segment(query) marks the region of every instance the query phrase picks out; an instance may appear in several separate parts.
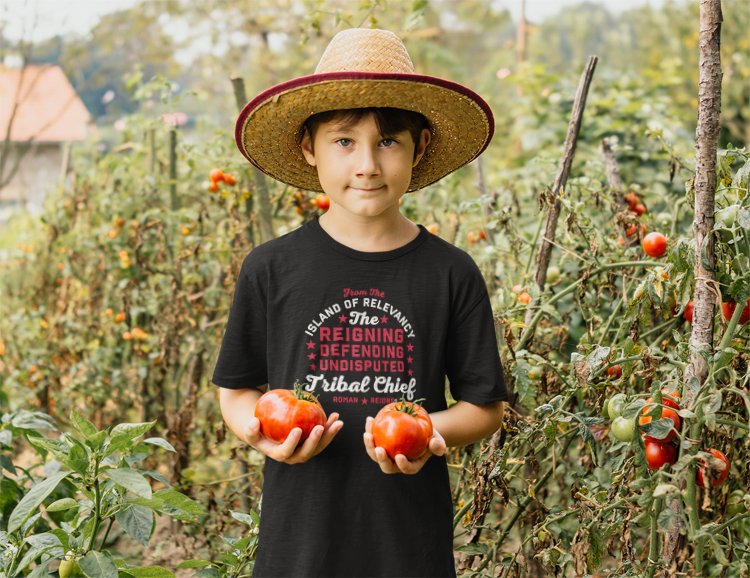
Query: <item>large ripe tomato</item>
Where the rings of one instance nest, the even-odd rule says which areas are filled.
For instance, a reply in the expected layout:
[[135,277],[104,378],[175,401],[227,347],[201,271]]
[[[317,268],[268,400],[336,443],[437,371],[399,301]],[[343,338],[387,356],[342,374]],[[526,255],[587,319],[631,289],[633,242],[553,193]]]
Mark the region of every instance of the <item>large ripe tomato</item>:
[[709,463],[702,459],[699,467],[697,471],[697,484],[702,487],[706,488],[705,477],[709,478],[712,486],[716,487],[720,485],[725,481],[729,474],[730,468],[730,461],[724,453],[716,449],[710,449],[709,453],[719,461],[716,464],[714,459]]
[[[729,321],[734,313],[737,305],[735,301],[730,301],[726,302],[722,302],[722,313],[725,320]],[[750,300],[749,298],[740,316],[738,323],[740,324],[744,324],[750,321]]]
[[[673,422],[673,427],[669,432],[666,437],[661,440],[648,436],[644,437],[646,441],[659,441],[668,442],[675,438],[680,428],[680,418],[675,409],[678,409],[677,404],[663,396],[662,403],[661,414],[660,419],[671,419]],[[639,424],[644,425],[650,423],[652,419],[650,415],[644,415],[652,412],[654,404],[652,398],[648,398],[645,405],[642,410],[642,415],[639,419]],[[676,406],[674,409],[669,406]]]
[[326,424],[325,412],[315,396],[308,392],[304,391],[300,385],[296,383],[293,390],[287,389],[273,389],[268,391],[261,396],[255,406],[254,414],[260,421],[261,433],[266,437],[278,443],[284,442],[293,428],[298,427],[302,429],[300,443],[308,437],[315,426]]
[[659,440],[651,440],[646,437],[645,444],[645,455],[649,468],[654,469],[658,469],[667,464],[674,464],[677,459],[677,450],[676,446],[668,442],[664,442]]
[[375,417],[372,426],[373,441],[376,446],[384,448],[389,457],[394,461],[397,454],[402,454],[410,460],[416,459],[423,455],[433,434],[433,428],[431,420],[426,410],[419,404],[401,400],[384,406]]
[[642,240],[642,246],[645,253],[650,256],[656,258],[663,256],[665,254],[667,247],[667,238],[662,233],[656,232],[650,232]]

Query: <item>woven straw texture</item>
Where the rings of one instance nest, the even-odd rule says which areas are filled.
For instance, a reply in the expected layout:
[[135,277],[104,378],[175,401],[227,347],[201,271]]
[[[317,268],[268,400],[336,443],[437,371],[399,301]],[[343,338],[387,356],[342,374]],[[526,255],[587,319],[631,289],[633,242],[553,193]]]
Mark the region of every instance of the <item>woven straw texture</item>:
[[379,30],[352,29],[338,33],[326,49],[315,74],[283,83],[267,90],[245,106],[238,120],[236,134],[238,146],[247,159],[265,173],[278,180],[304,190],[322,191],[315,168],[306,163],[299,146],[304,121],[312,114],[332,110],[373,107],[393,107],[419,112],[427,118],[431,126],[432,138],[423,158],[414,169],[408,193],[433,183],[472,160],[487,147],[494,127],[490,109],[479,96],[462,86],[442,79],[414,74],[412,63],[400,39],[391,32]]
[[389,31],[376,29],[369,30],[359,29],[349,29],[340,32],[333,38],[324,52],[315,70],[315,74],[322,74],[332,72],[351,72],[414,73],[414,66],[401,40],[393,33]]

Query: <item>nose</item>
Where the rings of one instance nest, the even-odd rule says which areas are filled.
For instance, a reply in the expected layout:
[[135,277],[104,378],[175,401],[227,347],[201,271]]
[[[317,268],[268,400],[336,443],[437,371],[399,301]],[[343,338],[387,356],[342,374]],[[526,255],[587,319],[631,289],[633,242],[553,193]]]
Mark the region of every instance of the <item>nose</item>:
[[377,156],[377,149],[370,146],[363,146],[359,148],[356,166],[356,171],[358,176],[362,176],[379,175],[379,164]]

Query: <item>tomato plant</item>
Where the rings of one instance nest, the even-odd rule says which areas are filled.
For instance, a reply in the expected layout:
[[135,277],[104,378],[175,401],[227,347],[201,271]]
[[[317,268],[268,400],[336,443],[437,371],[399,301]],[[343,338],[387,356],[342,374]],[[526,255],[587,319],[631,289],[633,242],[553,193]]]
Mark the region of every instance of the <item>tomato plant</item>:
[[326,416],[322,406],[314,395],[305,391],[299,383],[295,383],[293,389],[273,389],[266,392],[259,398],[255,406],[254,414],[260,421],[262,434],[272,440],[281,443],[286,439],[293,428],[302,428],[301,443],[308,437],[315,426],[325,424]]
[[418,458],[426,451],[429,441],[433,434],[432,422],[426,410],[416,402],[401,400],[384,406],[376,415],[372,424],[373,441],[376,446],[384,448],[390,458],[395,459],[396,454],[402,454],[411,460]]

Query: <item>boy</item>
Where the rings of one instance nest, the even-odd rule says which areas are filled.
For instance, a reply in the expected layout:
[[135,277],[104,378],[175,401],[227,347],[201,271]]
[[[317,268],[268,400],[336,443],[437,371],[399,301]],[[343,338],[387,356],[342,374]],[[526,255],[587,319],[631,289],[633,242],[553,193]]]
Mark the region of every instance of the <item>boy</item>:
[[[230,428],[242,440],[266,455],[258,553],[253,576],[455,576],[452,548],[453,511],[446,459],[446,448],[468,444],[493,434],[502,422],[502,401],[508,398],[500,364],[490,302],[484,279],[471,257],[403,216],[398,208],[402,195],[430,184],[476,157],[488,145],[494,127],[490,109],[478,95],[456,83],[416,74],[405,48],[396,35],[382,30],[349,29],[334,36],[314,73],[270,88],[246,105],[237,121],[236,142],[247,159],[269,175],[298,188],[328,193],[331,205],[326,213],[289,233],[255,248],[244,260],[212,382],[219,386],[222,415]],[[291,388],[297,379],[319,399],[329,418],[301,444],[299,427],[280,445],[263,437],[253,411],[259,396],[268,388]],[[425,455],[412,461],[399,454],[392,460],[372,442],[371,421],[380,408],[403,397],[411,402],[421,398],[435,428]],[[445,376],[457,403],[448,409],[445,397]]]

